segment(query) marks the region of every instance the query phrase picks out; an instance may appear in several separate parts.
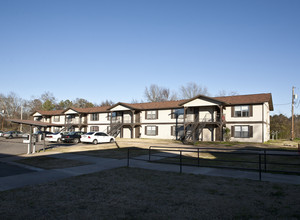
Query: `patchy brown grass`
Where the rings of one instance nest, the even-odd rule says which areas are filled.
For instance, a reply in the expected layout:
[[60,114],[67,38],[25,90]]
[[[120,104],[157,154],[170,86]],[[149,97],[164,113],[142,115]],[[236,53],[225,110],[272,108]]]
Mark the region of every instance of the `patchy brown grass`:
[[86,165],[90,164],[90,163],[74,160],[58,158],[56,158],[48,156],[36,156],[34,157],[30,157],[28,158],[15,161],[15,162],[24,164],[40,168],[45,169],[57,169],[73,167]]
[[[75,152],[75,154],[98,157],[108,158],[117,159],[126,159],[128,156],[128,148],[130,151],[130,157],[135,157],[143,155],[147,155],[149,154],[149,150],[144,148],[131,147],[129,147],[124,148],[119,148],[109,149],[93,150],[87,151]],[[152,153],[155,153],[159,151],[153,150],[152,149]]]
[[43,185],[34,186],[0,193],[0,213],[2,219],[132,219],[250,219],[254,218],[285,219],[300,219],[300,211],[298,207],[300,203],[299,191],[300,186],[229,178],[213,177],[146,170],[135,168],[119,168],[117,169],[72,178]]

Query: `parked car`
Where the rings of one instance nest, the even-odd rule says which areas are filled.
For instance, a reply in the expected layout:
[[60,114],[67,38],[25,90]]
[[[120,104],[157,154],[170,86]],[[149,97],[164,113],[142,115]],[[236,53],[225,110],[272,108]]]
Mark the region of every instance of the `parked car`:
[[4,133],[3,131],[0,131],[0,137],[3,137]]
[[103,132],[90,132],[83,135],[82,136],[80,140],[84,143],[91,143],[96,144],[100,143],[115,142],[115,138],[112,136],[110,136]]
[[60,132],[56,132],[58,133],[48,134],[47,133],[45,140],[50,142],[54,142],[61,143],[62,141],[62,135],[67,133]]
[[76,144],[80,142],[81,136],[82,135],[86,133],[79,131],[76,132],[70,132],[61,136],[61,139],[63,142],[74,143]]
[[34,136],[35,138],[36,136],[36,141],[40,141],[43,140],[43,134],[45,134],[45,138],[48,137],[46,136],[54,133],[47,131],[38,131],[33,134]]
[[3,136],[4,137],[7,139],[10,138],[8,139],[22,137],[23,133],[22,133],[19,131],[7,131],[9,132],[5,132]]
[[49,135],[50,134],[54,134],[52,132],[46,131],[38,131],[33,134],[35,135],[43,135],[45,132],[45,136]]

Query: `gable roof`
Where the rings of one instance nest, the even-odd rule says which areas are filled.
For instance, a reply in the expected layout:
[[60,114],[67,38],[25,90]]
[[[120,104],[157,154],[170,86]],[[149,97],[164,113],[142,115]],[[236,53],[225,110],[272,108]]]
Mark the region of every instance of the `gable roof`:
[[108,110],[110,110],[120,105],[130,109],[136,110],[140,108],[137,108],[133,105],[135,104],[131,104],[120,102],[119,102],[114,105],[108,108]]
[[132,103],[134,104],[120,102],[109,108],[109,110],[119,105],[122,105],[128,108],[130,108],[136,110],[144,110],[161,109],[179,108],[182,108],[178,105],[182,102],[182,100],[178,100],[176,101],[169,101],[157,102],[139,103]]
[[36,113],[40,113],[41,115],[48,116],[54,116],[63,114],[64,110],[59,110],[45,111],[39,110],[34,112],[30,115],[32,116]]
[[224,105],[225,104],[227,104],[223,101],[219,100],[215,98],[213,98],[206,96],[202,95],[198,95],[198,96],[192,98],[184,101],[181,104],[180,102],[180,106],[181,106],[196,99],[200,99],[210,102],[212,102]]
[[108,109],[112,106],[100,106],[102,107],[98,107],[82,108],[74,108],[76,107],[65,109],[67,110],[63,110],[62,113],[63,115],[66,111],[70,110],[70,109],[75,111],[79,113],[94,113],[105,112],[109,112],[109,110]]
[[243,95],[231,96],[215,97],[215,99],[225,102],[229,105],[250,104],[261,104],[267,102],[269,103],[269,107],[272,112],[274,109],[273,104],[272,97],[271,93],[263,93],[261,94],[257,94]]

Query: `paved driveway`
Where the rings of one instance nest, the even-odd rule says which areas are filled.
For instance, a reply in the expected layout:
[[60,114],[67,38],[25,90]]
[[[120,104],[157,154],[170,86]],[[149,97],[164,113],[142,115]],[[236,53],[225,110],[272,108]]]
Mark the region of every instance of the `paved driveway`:
[[[25,154],[27,153],[27,149],[28,145],[23,143],[23,139],[22,138],[10,139],[6,139],[2,137],[0,137],[0,158],[4,158],[14,156]],[[31,172],[33,172],[34,171],[25,168],[8,163],[0,162],[0,177],[9,176]],[[37,148],[39,149],[42,147],[38,145]]]
[[1,137],[0,140],[0,157],[5,157],[14,155],[18,155],[27,153],[27,144],[23,144],[23,140],[22,138],[12,139],[6,139]]

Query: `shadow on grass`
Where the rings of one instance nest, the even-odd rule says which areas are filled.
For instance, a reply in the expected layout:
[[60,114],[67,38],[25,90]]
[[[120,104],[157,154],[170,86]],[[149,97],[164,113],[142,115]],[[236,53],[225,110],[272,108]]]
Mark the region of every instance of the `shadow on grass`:
[[52,157],[50,156],[39,156],[35,157],[32,157],[24,159],[18,160],[15,162],[27,165],[44,169],[60,169],[65,168],[74,167],[92,164],[93,163],[84,162],[76,160],[65,159]]

